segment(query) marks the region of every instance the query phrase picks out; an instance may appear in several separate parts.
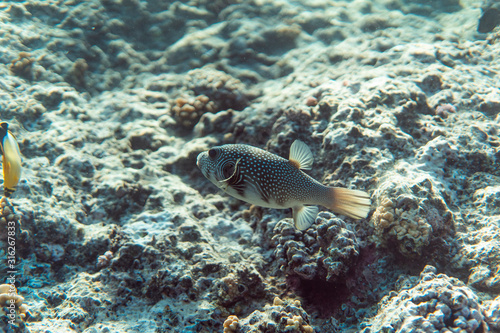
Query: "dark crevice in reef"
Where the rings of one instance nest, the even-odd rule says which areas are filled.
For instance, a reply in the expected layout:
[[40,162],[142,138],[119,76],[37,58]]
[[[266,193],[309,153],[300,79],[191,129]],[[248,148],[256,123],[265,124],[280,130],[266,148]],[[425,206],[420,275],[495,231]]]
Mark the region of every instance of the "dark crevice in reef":
[[342,305],[348,301],[350,293],[347,287],[344,283],[332,283],[319,279],[314,280],[302,280],[298,281],[299,285],[299,296],[303,297],[304,301],[304,309],[309,313],[317,312],[321,318],[328,318],[333,315],[337,314],[341,311]]

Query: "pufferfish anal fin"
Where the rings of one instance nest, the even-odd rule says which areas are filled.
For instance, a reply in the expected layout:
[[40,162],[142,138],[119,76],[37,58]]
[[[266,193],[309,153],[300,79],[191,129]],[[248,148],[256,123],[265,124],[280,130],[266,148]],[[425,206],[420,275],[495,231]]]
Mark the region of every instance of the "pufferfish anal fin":
[[289,161],[298,168],[305,170],[311,170],[312,166],[314,160],[313,155],[309,147],[303,142],[299,140],[295,140],[292,144],[290,148]]
[[317,206],[297,206],[292,208],[293,212],[293,216],[295,227],[299,230],[304,230],[310,227],[314,223],[319,210]]

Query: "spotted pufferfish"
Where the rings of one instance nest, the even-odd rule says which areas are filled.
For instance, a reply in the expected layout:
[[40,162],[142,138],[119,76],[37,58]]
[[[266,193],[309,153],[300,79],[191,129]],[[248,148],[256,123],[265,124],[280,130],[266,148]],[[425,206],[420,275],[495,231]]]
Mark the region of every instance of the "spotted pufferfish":
[[290,146],[289,160],[253,146],[242,144],[228,144],[214,147],[207,151],[200,153],[197,158],[197,165],[205,177],[218,187],[230,195],[248,203],[268,208],[283,209],[292,208],[294,223],[297,229],[304,230],[310,227],[314,222],[319,210],[316,205],[321,205],[337,213],[356,219],[365,218],[369,212],[371,203],[369,195],[364,191],[335,187],[327,187],[314,179],[301,170],[311,170],[313,162],[313,156],[308,146],[301,141],[297,140]]

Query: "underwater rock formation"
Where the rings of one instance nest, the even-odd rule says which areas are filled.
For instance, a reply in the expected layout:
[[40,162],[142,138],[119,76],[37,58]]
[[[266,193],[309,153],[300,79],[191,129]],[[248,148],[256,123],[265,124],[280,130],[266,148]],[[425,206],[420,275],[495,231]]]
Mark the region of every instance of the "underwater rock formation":
[[486,301],[482,304],[486,321],[488,323],[489,327],[492,331],[499,330],[500,330],[500,295],[493,300]]
[[487,290],[495,293],[500,292],[500,241],[498,236],[500,235],[500,227],[496,224],[500,221],[498,218],[491,221],[489,225],[477,231],[472,231],[466,234],[462,234],[458,237],[460,246],[457,254],[453,257],[452,262],[456,268],[468,272],[468,284],[479,290]]
[[[417,316],[403,293],[428,294],[419,287],[442,291],[438,285],[449,285],[452,291],[481,304],[484,323],[497,331],[499,279],[498,227],[500,167],[498,54],[500,49],[498,26],[486,35],[477,32],[478,21],[497,1],[449,0],[343,0],[333,1],[211,0],[150,1],[128,0],[25,0],[0,3],[0,119],[9,121],[22,151],[24,174],[11,199],[0,201],[0,230],[10,221],[16,224],[17,289],[30,309],[25,324],[33,332],[220,332],[226,330],[258,330],[257,325],[278,331],[359,332],[380,307],[391,304],[375,321],[404,326],[387,312],[412,309],[404,328],[441,323],[437,308],[427,314],[434,302],[450,307],[450,318],[442,305],[445,327],[473,329],[474,305],[453,311],[451,298],[428,297]],[[297,139],[309,144],[315,159],[309,174],[326,185],[366,190],[376,202],[368,219],[356,222],[324,212],[309,231],[298,233],[289,222],[290,212],[251,206],[217,192],[195,166],[197,154],[213,146],[228,143],[250,144],[287,158],[290,144]],[[424,266],[430,264],[449,276],[413,283]],[[0,256],[7,256],[6,232],[0,232]],[[283,304],[268,305],[276,295],[285,300]],[[468,289],[450,277],[454,276],[468,284]],[[383,299],[392,289],[403,290]],[[0,275],[8,269],[1,260]],[[300,299],[302,307],[288,299]]]
[[391,332],[440,331],[444,330],[470,332],[483,332],[488,331],[488,326],[477,296],[474,292],[458,279],[451,278],[444,274],[436,274],[436,268],[427,265],[422,272],[419,281],[414,287],[395,292],[381,300],[381,307],[375,317],[369,320],[368,327],[364,329],[362,333],[379,332]]
[[206,95],[215,105],[214,112],[222,110],[232,109],[239,111],[245,108],[248,104],[250,99],[253,97],[243,82],[222,71],[213,69],[209,68],[197,69],[189,71],[186,76],[185,86],[189,89],[192,90],[195,95]]
[[[313,333],[314,329],[309,324],[310,320],[309,316],[302,308],[300,301],[296,300],[282,300],[276,296],[272,305],[265,305],[262,311],[257,310],[253,312],[245,318],[236,321],[233,316],[227,319],[231,321],[227,326],[233,325],[237,327],[229,329],[226,332],[237,333],[256,333],[260,332],[273,333],[282,333],[286,332],[303,333]],[[234,325],[235,321],[239,324]]]
[[27,79],[33,79],[33,74],[32,67],[33,69],[33,64],[35,61],[31,55],[32,54],[30,54],[26,52],[20,52],[18,58],[12,61],[10,68],[11,72],[19,76],[23,77]]
[[282,220],[275,226],[273,239],[276,244],[275,254],[280,269],[287,274],[296,275],[307,280],[319,279],[333,282],[343,277],[354,264],[359,253],[359,245],[353,231],[349,229],[346,223],[329,212],[319,212],[314,226],[303,232],[297,231],[287,220]]
[[438,246],[442,240],[453,237],[455,228],[452,214],[439,192],[429,179],[411,180],[398,175],[393,175],[381,184],[375,195],[379,199],[379,204],[371,219],[375,229],[376,241],[381,244],[396,244],[399,251],[405,255],[420,254],[431,246]]
[[[209,68],[190,70],[185,76],[184,84],[181,88],[180,92],[181,96],[176,99],[171,109],[171,114],[180,126],[188,130],[192,130],[204,114],[216,113],[228,110],[241,111],[249,104],[249,100],[254,97],[252,94],[241,81],[221,71]],[[207,123],[208,119],[204,119],[201,123],[205,125],[203,130],[198,130],[198,135],[206,135],[214,131],[206,129],[210,126]]]

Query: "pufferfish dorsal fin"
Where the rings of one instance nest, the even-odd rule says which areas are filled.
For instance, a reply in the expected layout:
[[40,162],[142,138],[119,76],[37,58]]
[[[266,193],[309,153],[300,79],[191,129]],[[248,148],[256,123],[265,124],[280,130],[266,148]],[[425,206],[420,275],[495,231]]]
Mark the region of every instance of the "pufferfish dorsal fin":
[[309,147],[303,142],[299,140],[295,140],[292,144],[290,148],[289,161],[299,169],[310,170],[312,166],[314,160],[313,155]]

